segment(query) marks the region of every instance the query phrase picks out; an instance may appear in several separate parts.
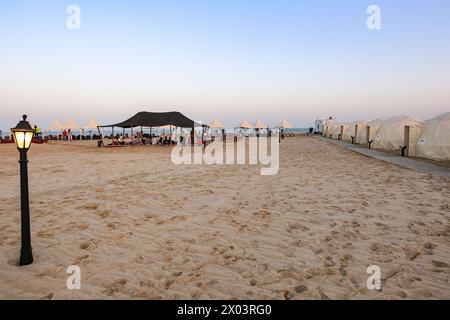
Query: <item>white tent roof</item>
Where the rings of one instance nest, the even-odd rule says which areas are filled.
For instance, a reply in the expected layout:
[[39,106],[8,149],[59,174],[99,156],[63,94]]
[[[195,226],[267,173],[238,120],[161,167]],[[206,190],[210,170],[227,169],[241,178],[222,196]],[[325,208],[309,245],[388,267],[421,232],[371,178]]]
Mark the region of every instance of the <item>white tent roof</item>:
[[413,117],[403,115],[391,118],[381,123],[380,127],[377,134],[374,139],[373,146],[375,148],[389,150],[398,150],[400,146],[404,145],[404,134],[405,126],[415,127],[419,130],[418,134],[421,135],[424,128],[425,124],[424,122]]
[[217,129],[219,129],[224,128],[224,127],[220,121],[218,120],[214,120],[210,126],[210,128]]
[[450,160],[450,112],[447,112],[427,121],[426,126],[422,135],[417,145],[417,156],[422,157],[438,160]]
[[46,129],[49,131],[55,131],[62,130],[63,128],[63,127],[60,121],[56,119],[55,119],[49,127],[49,128]]
[[97,121],[93,118],[91,118],[89,122],[83,127],[86,129],[90,129],[97,128],[99,125]]
[[254,128],[259,129],[265,129],[269,127],[260,120],[257,120],[254,126]]
[[370,126],[374,126],[379,125],[385,121],[387,120],[384,118],[378,118],[367,122],[367,125]]
[[69,120],[63,125],[64,129],[79,129],[82,127],[78,125],[73,118],[69,118]]
[[244,122],[243,120],[239,126],[239,128],[249,129],[253,129],[254,127],[246,120],[244,120]]
[[291,129],[293,128],[293,125],[286,120],[283,120],[278,126],[278,128]]

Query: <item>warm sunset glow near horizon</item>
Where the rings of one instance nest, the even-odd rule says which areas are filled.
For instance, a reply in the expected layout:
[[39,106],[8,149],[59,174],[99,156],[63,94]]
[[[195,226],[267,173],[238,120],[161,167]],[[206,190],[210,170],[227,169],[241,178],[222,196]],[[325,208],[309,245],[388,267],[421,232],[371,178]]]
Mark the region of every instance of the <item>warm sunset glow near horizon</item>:
[[[14,1],[0,0],[0,129],[7,130],[18,122],[25,112],[31,121],[45,128],[56,118],[63,122],[72,117],[82,124],[94,116],[101,124],[122,120],[139,111],[179,111],[196,120],[210,121],[217,118],[227,126],[234,126],[245,118],[251,121],[260,119],[274,126],[285,118],[299,127],[311,126],[316,118],[333,115],[341,121],[363,120],[405,114],[427,119],[450,109],[450,1],[394,1],[356,0],[341,2],[328,0],[314,1],[259,1],[255,0],[239,1],[135,1]],[[366,27],[367,6],[377,4],[382,10],[382,30],[372,31]],[[69,30],[66,26],[68,6],[74,4],[81,8],[81,30]]]

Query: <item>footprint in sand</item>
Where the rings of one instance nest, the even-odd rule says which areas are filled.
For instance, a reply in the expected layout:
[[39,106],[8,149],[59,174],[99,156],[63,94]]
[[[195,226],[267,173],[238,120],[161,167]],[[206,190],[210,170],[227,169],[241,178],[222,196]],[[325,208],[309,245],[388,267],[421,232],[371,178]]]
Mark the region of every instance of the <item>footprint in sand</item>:
[[432,265],[438,268],[448,268],[449,266],[450,265],[446,263],[441,261],[434,260],[433,259],[431,263],[434,264]]
[[90,225],[86,223],[72,222],[71,222],[64,227],[64,231],[79,231],[87,229],[89,226]]
[[87,259],[91,256],[88,255],[85,255],[77,257],[73,264],[74,265],[79,265],[83,263]]
[[91,239],[87,241],[81,244],[80,243],[80,248],[84,250],[92,250],[98,247],[99,241],[98,239]]
[[37,233],[37,236],[41,238],[50,238],[54,237],[55,233],[49,230],[42,230]]
[[336,265],[336,263],[334,262],[332,257],[330,256],[326,256],[324,259],[324,267],[332,267]]
[[433,255],[433,251],[437,246],[436,244],[429,242],[428,242],[424,245],[425,253],[428,255]]
[[95,204],[87,204],[81,207],[82,208],[88,210],[94,210],[98,209],[98,206]]
[[113,296],[114,294],[118,292],[122,292],[126,285],[128,281],[125,279],[119,279],[115,281],[110,285],[108,286],[102,291],[109,296]]
[[159,287],[164,290],[168,290],[171,285],[175,282],[175,279],[169,278],[170,279],[165,279],[161,281],[160,280]]
[[43,297],[39,298],[41,300],[52,300],[54,296],[54,295],[53,293],[49,293],[49,294]]

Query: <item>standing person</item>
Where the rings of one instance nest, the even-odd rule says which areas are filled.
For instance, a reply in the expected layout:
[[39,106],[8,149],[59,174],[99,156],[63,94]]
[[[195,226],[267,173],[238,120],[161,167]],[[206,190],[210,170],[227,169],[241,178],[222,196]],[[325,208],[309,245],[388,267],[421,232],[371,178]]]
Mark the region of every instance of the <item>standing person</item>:
[[71,129],[68,129],[68,134],[67,132],[68,136],[68,141],[72,141],[72,137],[73,139]]
[[194,128],[192,128],[190,135],[191,141],[191,142],[192,147],[195,143],[195,137]]
[[67,136],[67,132],[66,129],[64,129],[63,134],[63,141],[65,141]]
[[41,128],[36,125],[34,127],[35,138],[39,140],[43,139],[42,138],[42,132]]

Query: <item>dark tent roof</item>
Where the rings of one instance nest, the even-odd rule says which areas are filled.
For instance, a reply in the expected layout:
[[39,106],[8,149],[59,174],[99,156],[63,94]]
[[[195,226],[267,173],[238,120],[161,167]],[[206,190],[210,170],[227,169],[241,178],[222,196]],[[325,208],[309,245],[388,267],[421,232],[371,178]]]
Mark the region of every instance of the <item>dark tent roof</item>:
[[123,128],[138,127],[160,127],[164,126],[169,125],[186,128],[190,128],[196,126],[196,123],[179,112],[163,112],[159,113],[155,112],[139,112],[131,118],[120,123],[109,125],[99,127],[119,127]]

